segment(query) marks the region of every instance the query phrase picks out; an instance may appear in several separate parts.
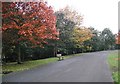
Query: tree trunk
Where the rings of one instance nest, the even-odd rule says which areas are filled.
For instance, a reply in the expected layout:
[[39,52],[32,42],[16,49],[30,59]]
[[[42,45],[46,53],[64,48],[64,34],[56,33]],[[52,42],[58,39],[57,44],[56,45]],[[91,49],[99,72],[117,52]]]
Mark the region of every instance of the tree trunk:
[[2,58],[1,62],[2,64],[6,64],[6,57],[4,53],[2,52],[1,60]]
[[21,55],[20,46],[18,46],[18,58],[17,63],[20,64],[21,64]]
[[54,57],[56,57],[57,53],[57,48],[55,44],[54,49]]
[[55,46],[53,51],[54,53],[54,58],[56,55]]

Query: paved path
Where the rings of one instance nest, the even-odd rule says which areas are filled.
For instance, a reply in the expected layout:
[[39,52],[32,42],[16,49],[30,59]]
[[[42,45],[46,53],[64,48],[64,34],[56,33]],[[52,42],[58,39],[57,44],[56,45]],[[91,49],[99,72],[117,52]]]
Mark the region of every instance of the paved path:
[[111,82],[113,81],[111,76],[111,72],[110,72],[106,58],[107,58],[108,53],[110,53],[110,51],[101,51],[103,52],[86,53],[85,53],[80,56],[78,56],[61,61],[55,62],[56,63],[51,63],[41,67],[37,67],[33,69],[19,72],[15,73],[11,73],[3,77],[3,82]]

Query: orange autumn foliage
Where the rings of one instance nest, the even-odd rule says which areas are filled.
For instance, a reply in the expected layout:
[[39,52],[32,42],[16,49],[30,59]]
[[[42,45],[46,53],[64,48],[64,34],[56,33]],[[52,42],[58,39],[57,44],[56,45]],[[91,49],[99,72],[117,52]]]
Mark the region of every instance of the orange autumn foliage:
[[120,44],[120,31],[116,36],[116,44]]
[[[35,46],[38,45],[42,46],[42,44],[46,44],[47,42],[47,40],[52,39],[57,40],[58,38],[57,39],[58,32],[56,30],[56,18],[54,14],[54,12],[52,8],[53,7],[46,6],[48,5],[44,2],[2,2],[2,30],[4,34],[7,30],[11,29],[16,31],[17,29],[17,36],[18,34],[19,38],[15,39],[15,43],[19,43],[21,41],[28,41],[26,42],[31,43],[35,45]],[[5,36],[5,39],[7,39],[7,36]]]
[[83,43],[84,42],[91,39],[94,35],[92,34],[91,30],[86,27],[83,26],[79,27],[76,26],[73,31],[73,37],[71,39],[75,42],[77,47],[79,47],[77,46],[81,47]]

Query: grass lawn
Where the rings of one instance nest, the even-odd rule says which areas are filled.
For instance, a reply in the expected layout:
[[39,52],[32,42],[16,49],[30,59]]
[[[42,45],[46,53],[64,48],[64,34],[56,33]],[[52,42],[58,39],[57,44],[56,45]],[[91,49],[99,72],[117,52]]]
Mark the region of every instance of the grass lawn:
[[[33,68],[37,66],[38,66],[50,63],[58,61],[58,58],[56,57],[52,57],[54,58],[49,58],[37,60],[27,61],[21,64],[17,64],[16,62],[11,63],[7,63],[7,64],[2,66],[2,70],[3,72],[7,72],[12,71],[13,72],[25,70]],[[71,57],[78,56],[81,54],[76,54],[72,55],[64,56],[64,59],[70,58]]]
[[110,54],[108,57],[108,62],[110,66],[110,68],[112,72],[112,76],[114,81],[118,83],[115,84],[120,84],[120,70],[119,72],[118,67],[120,67],[120,65],[118,65],[120,62],[120,57],[118,56],[118,52],[120,52],[120,51],[116,51],[111,53]]

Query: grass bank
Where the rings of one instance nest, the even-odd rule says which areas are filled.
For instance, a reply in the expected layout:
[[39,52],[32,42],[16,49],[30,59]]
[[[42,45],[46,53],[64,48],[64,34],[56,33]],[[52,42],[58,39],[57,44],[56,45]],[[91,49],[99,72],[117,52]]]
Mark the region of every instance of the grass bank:
[[[7,64],[2,66],[2,72],[7,72],[10,73],[8,72],[13,72],[25,70],[33,68],[37,66],[39,66],[44,65],[50,63],[59,61],[58,60],[58,58],[56,57],[52,57],[54,58],[49,58],[37,60],[27,61],[21,64],[17,64],[16,62],[8,63]],[[72,55],[64,56],[64,59],[67,59],[75,56],[79,56],[81,54],[74,54]]]
[[112,74],[113,79],[115,82],[115,84],[120,84],[120,70],[119,72],[118,67],[120,67],[119,62],[120,64],[120,57],[118,56],[118,52],[120,52],[120,51],[116,51],[111,53],[110,53],[108,57],[108,63],[109,63]]

